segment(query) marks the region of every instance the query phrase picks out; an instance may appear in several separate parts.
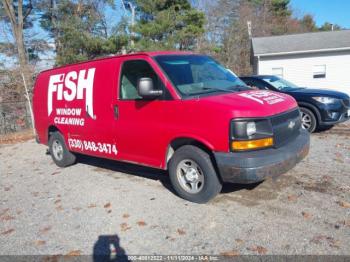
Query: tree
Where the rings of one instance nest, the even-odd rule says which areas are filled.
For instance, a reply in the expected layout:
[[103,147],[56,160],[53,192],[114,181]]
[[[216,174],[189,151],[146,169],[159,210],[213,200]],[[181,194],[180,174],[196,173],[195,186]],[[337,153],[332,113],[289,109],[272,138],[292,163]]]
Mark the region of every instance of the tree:
[[305,32],[313,32],[318,31],[318,29],[314,20],[313,16],[309,14],[305,15],[304,15],[300,22]]
[[56,56],[56,65],[60,65],[64,64],[93,59],[97,57],[114,53],[119,52],[127,42],[124,36],[119,37],[118,35],[109,36],[107,30],[107,23],[103,11],[106,6],[114,7],[112,0],[82,0],[78,1],[64,0],[47,0],[42,3],[41,8],[43,10],[41,18],[41,26],[50,33],[50,36],[54,39]]
[[274,16],[279,17],[290,17],[292,12],[291,11],[289,8],[290,0],[271,0],[270,8],[273,13]]
[[328,22],[326,22],[321,26],[319,27],[319,31],[330,31],[334,30],[334,31],[343,29],[338,25],[336,24],[332,24]]
[[204,13],[193,8],[188,0],[138,0],[136,2],[138,9],[138,20],[135,26],[134,31],[136,32],[137,48],[141,50],[164,49],[177,49],[184,50],[193,49],[195,46],[197,38],[203,34],[205,30],[204,29],[205,18]]
[[[210,3],[208,14],[215,14],[213,23],[209,17],[207,27],[208,29],[207,38],[201,46],[203,51],[214,50],[210,53],[214,56],[228,67],[239,74],[251,74],[252,70],[250,62],[251,58],[251,41],[248,32],[248,20],[251,24],[251,29],[252,37],[256,37],[276,35],[295,33],[299,33],[309,31],[312,24],[306,16],[304,27],[298,19],[292,17],[292,11],[289,6],[289,1],[285,0],[252,0],[238,1],[218,0],[216,4]],[[215,35],[211,32],[219,33],[219,37],[211,37]],[[310,28],[303,28],[308,26]],[[215,19],[218,24],[215,23]]]
[[[256,7],[268,6],[270,12],[276,17],[287,17],[291,16],[292,12],[289,7],[290,1],[291,0],[244,0],[247,2],[251,4]],[[242,4],[245,4],[243,0]]]
[[225,37],[225,33],[229,28],[234,20],[238,20],[239,16],[238,12],[239,8],[240,0],[220,0],[216,1],[206,0],[202,2],[202,9],[206,16],[207,17],[205,27],[206,33],[200,38],[198,49],[202,52],[211,54],[215,56],[222,51],[222,44]]
[[[29,16],[33,9],[32,1],[31,0],[24,2],[21,0],[2,0],[0,8],[1,12],[4,13],[7,20],[11,25],[11,30],[15,41],[15,45],[21,72],[25,79],[26,84],[31,87],[32,85],[32,81],[30,75],[30,69],[28,63],[28,59],[27,52],[25,46],[24,36],[23,31],[28,25],[29,21]],[[10,43],[7,43],[7,47]]]

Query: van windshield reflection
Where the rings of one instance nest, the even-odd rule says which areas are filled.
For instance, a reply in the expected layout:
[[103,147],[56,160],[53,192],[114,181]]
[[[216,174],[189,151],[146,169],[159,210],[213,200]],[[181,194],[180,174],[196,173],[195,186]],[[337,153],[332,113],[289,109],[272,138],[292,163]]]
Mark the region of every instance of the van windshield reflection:
[[210,57],[201,55],[162,55],[154,57],[155,59],[182,96],[189,96],[220,92],[236,92],[250,89],[237,76]]

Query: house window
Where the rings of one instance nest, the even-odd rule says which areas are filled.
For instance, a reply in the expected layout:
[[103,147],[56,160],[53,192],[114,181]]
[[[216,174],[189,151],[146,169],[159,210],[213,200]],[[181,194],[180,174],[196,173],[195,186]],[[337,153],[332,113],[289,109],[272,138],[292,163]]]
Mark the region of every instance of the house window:
[[283,68],[281,67],[279,68],[272,68],[272,74],[279,77],[283,78]]
[[316,78],[326,78],[326,65],[315,65],[313,68],[313,76],[314,80]]

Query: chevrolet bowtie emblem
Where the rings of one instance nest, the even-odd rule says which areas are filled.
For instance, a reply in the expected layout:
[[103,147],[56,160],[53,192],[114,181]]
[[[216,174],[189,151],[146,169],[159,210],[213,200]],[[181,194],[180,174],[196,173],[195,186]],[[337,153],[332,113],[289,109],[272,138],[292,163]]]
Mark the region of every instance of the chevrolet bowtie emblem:
[[295,125],[295,121],[291,120],[288,125],[289,130],[290,129],[293,129]]

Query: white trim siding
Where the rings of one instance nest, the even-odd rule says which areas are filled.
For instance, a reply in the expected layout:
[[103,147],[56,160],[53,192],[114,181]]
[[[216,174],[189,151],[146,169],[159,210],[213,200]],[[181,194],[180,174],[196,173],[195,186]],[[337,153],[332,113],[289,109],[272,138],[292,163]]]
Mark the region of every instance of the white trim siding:
[[[298,53],[286,55],[272,56],[266,56],[258,55],[259,59],[254,60],[259,64],[256,65],[257,71],[256,73],[262,75],[267,74],[273,74],[273,68],[283,68],[283,78],[296,84],[303,87],[330,89],[344,92],[350,95],[350,49],[347,50],[317,53]],[[314,78],[314,66],[324,66],[326,70],[324,78]]]
[[255,55],[260,57],[273,56],[288,55],[301,54],[318,53],[324,53],[338,51],[350,51],[350,47],[345,47],[343,48],[334,48],[324,49],[306,50],[299,51],[283,52],[269,53],[259,54],[255,54]]

